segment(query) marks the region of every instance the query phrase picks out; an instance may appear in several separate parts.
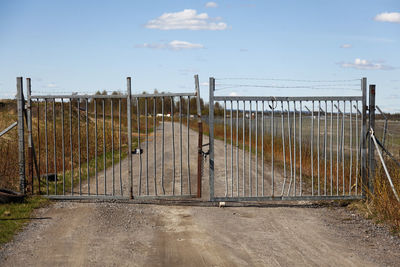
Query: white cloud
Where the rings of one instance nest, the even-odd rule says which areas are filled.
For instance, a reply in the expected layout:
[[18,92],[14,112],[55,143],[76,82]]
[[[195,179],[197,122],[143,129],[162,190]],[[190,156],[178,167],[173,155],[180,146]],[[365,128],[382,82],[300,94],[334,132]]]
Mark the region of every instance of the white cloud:
[[383,22],[400,23],[400,12],[384,12],[375,16],[374,19],[376,21]]
[[382,64],[383,63],[377,62],[371,62],[364,59],[355,58],[354,62],[346,63],[347,62],[341,63],[341,65],[342,67],[347,68],[352,68],[364,70],[388,70],[395,69],[391,66]]
[[183,29],[190,30],[224,30],[227,28],[227,24],[223,22],[212,22],[217,19],[210,19],[207,13],[203,13],[197,14],[197,11],[193,9],[186,9],[180,12],[170,13],[164,13],[159,17],[148,22],[145,27],[150,29],[171,30],[179,30]]
[[204,45],[195,43],[192,43],[185,41],[174,40],[168,43],[145,43],[141,45],[137,45],[134,47],[141,48],[161,49],[177,50],[190,49],[199,49],[204,48]]
[[45,87],[50,88],[57,88],[58,86],[54,83],[49,83],[45,85],[47,86]]
[[205,5],[205,7],[210,8],[217,8],[218,6],[219,5],[215,2],[207,2]]
[[344,44],[339,47],[343,48],[350,48],[353,46],[350,44]]
[[203,48],[205,47],[201,44],[191,43],[190,42],[174,40],[175,41],[172,41],[168,44],[171,48],[175,50],[188,49],[196,49]]

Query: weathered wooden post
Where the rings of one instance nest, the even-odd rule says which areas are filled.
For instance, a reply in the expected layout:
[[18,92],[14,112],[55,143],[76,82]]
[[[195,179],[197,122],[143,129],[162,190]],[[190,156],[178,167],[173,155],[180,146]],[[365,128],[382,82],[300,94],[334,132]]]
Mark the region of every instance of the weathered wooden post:
[[19,167],[19,180],[20,192],[25,195],[25,184],[26,180],[25,167],[25,151],[24,128],[24,107],[23,82],[23,78],[21,77],[17,77],[17,101],[18,123],[18,145]]

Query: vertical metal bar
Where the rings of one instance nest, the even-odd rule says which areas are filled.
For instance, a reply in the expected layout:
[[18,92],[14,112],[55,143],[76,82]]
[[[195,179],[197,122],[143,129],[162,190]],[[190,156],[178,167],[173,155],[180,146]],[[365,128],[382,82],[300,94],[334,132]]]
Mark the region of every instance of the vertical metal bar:
[[56,137],[56,114],[55,99],[53,99],[53,143],[54,149],[53,153],[54,157],[53,159],[54,167],[54,173],[55,177],[54,184],[55,191],[54,194],[57,195],[57,157],[56,142],[57,144]]
[[297,113],[296,107],[296,103],[297,102],[293,101],[294,110],[293,111],[293,147],[294,151],[293,156],[293,162],[294,170],[293,168],[294,184],[294,195],[295,197],[297,193],[296,188],[297,183],[296,182],[297,169],[296,158],[296,120],[296,111]]
[[245,149],[246,151],[245,146],[245,127],[246,123],[245,122],[246,106],[246,102],[244,100],[243,103],[243,110],[242,114],[243,118],[242,125],[243,123],[242,128],[243,128],[242,131],[243,131],[242,136],[243,147],[242,148],[242,165],[243,163],[242,172],[243,172],[242,177],[243,188],[242,189],[243,196],[245,196]]
[[149,153],[148,148],[148,98],[145,98],[145,127],[146,145],[146,195],[149,195],[149,186],[148,165],[148,157]]
[[300,189],[299,187],[300,192],[300,196],[302,196],[302,101],[300,101],[300,109],[299,120],[300,125],[299,134],[299,162],[300,166],[299,173],[300,177],[299,178],[300,186],[299,184]]
[[78,122],[77,120],[78,128],[77,126],[78,136],[78,162],[79,170],[78,174],[79,178],[79,193],[81,196],[82,192],[81,174],[81,155],[80,138],[80,97],[77,101],[77,116]]
[[154,113],[153,122],[153,150],[154,172],[154,191],[156,196],[157,194],[157,181],[156,176],[157,172],[156,157],[156,137],[157,133],[156,116],[157,116],[156,111],[157,113],[156,106],[156,99],[154,96],[153,101],[153,115]]
[[319,106],[318,107],[318,127],[317,144],[317,159],[318,177],[318,196],[320,196],[320,119],[321,103],[322,102],[318,101]]
[[63,180],[63,195],[65,195],[65,149],[64,132],[64,105],[62,97],[61,100],[61,123],[62,141],[62,162]]
[[[49,195],[49,189],[48,172],[48,144],[47,127],[47,99],[45,99],[45,144],[46,162],[46,187],[47,195]],[[71,147],[71,154],[72,152],[72,145]]]
[[262,142],[261,146],[262,158],[261,163],[262,161],[262,196],[264,196],[264,101],[262,101]]
[[237,182],[236,187],[237,185],[237,196],[239,196],[239,101],[237,101],[236,104],[236,171],[237,177],[236,177]]
[[[72,124],[72,100],[70,97],[69,102],[69,112],[70,130],[70,153],[71,171],[71,195],[75,194],[74,193],[74,178],[73,161],[73,139],[72,135],[73,133],[72,129],[73,125]],[[47,175],[47,162],[46,164],[46,177]],[[47,118],[45,116],[45,125],[46,123]],[[46,109],[47,107],[47,101],[46,103]],[[47,137],[46,139],[46,144],[47,142]],[[45,127],[46,129],[48,128],[46,127]],[[45,115],[47,112],[46,110],[46,112]],[[47,133],[46,134],[47,136]]]
[[291,134],[291,130],[290,113],[290,103],[291,102],[287,101],[287,105],[288,111],[287,109],[288,123],[288,135],[289,147],[290,165],[290,179],[289,186],[287,194],[289,196],[291,190],[291,186],[293,177],[293,172],[292,155],[292,145],[291,138],[292,138]]
[[[108,194],[107,193],[107,185],[106,168],[106,145],[105,128],[105,101],[106,100],[102,99],[102,106],[103,124],[103,157],[104,181],[104,195]],[[128,166],[129,164],[129,159],[128,161]],[[129,158],[129,155],[128,156]]]
[[40,115],[40,103],[38,98],[37,100],[37,132],[38,150],[38,172],[37,176],[38,182],[39,194],[41,194],[41,184],[40,180],[41,172],[41,158],[40,154],[41,148],[40,143],[41,145],[40,138],[40,120],[41,122]]
[[98,100],[94,99],[94,106],[95,124],[95,173],[96,191],[96,195],[98,195],[98,140],[97,123],[97,101]]
[[231,196],[233,196],[233,117],[232,119],[233,115],[232,106],[233,104],[231,100],[230,103],[230,130],[231,148]]
[[179,134],[180,144],[179,142],[180,146],[180,193],[182,196],[183,192],[183,157],[182,153],[183,149],[182,144],[182,97],[180,97],[179,108],[179,113],[180,135]]
[[129,190],[130,198],[133,199],[133,177],[132,156],[132,113],[131,108],[132,104],[131,89],[131,77],[127,77],[127,125],[128,145],[128,168],[129,186]]
[[[372,195],[374,192],[375,170],[375,149],[373,141],[369,138],[369,165],[370,171],[369,173],[368,186],[369,191]],[[369,87],[369,129],[367,130],[375,130],[375,94],[376,86],[371,84]]]
[[215,83],[215,79],[212,77],[210,77],[209,82],[209,153],[210,151],[209,158],[209,175],[210,197],[211,202],[214,198],[214,99]]
[[252,131],[252,105],[252,101],[250,101],[249,104],[250,104],[249,111],[249,196],[252,196],[252,175],[251,170],[252,170],[251,166],[252,152],[252,142],[251,144],[252,138],[251,139]]
[[22,77],[17,77],[17,96],[18,102],[17,100],[18,118],[18,148],[19,170],[19,181],[20,193],[25,194],[26,173],[25,172],[25,150],[24,127],[24,107],[25,103],[23,93],[23,81]]
[[87,164],[86,168],[87,172],[87,181],[88,191],[88,195],[90,195],[90,177],[89,160],[89,128],[88,111],[88,99],[86,99],[86,146]]
[[34,188],[33,167],[33,147],[32,126],[32,112],[31,91],[31,79],[26,77],[27,93],[26,115],[27,122],[28,134],[28,172],[29,180],[26,184],[30,185],[30,189],[32,196],[34,193]]
[[352,101],[350,101],[350,119],[349,117],[350,124],[349,122],[350,130],[350,160],[349,177],[349,195],[351,195],[352,187],[352,166],[353,168],[352,160],[353,162],[352,153]]
[[256,106],[256,110],[255,119],[256,120],[255,127],[255,153],[256,151],[255,159],[255,163],[256,187],[256,196],[258,196],[258,101],[255,101]]
[[339,101],[337,101],[337,134],[336,132],[337,138],[337,144],[336,166],[336,187],[337,195],[339,195],[339,120],[340,116],[339,105]]
[[[174,100],[172,96],[171,99],[171,118],[172,136],[172,155],[173,175],[172,192],[174,196],[175,194],[175,172],[176,174],[175,167],[175,144],[174,123]],[[211,135],[211,132],[210,133]]]
[[367,162],[366,146],[367,122],[366,112],[367,108],[367,78],[363,77],[361,82],[362,96],[362,114],[361,118],[362,122],[361,137],[362,141],[361,150],[361,168],[362,190],[362,195],[366,197],[366,187],[368,186],[367,171],[367,166],[366,162]]
[[119,106],[119,175],[120,191],[121,197],[123,194],[122,177],[122,165],[121,148],[122,143],[121,138],[121,99],[118,100]]
[[331,106],[330,123],[330,194],[332,197],[333,193],[333,101],[331,101]]
[[114,159],[114,116],[113,111],[114,107],[113,106],[113,99],[111,99],[111,105],[110,103],[111,113],[111,145],[112,169],[112,194],[114,197],[115,193],[115,176]]
[[202,184],[203,164],[203,156],[202,152],[203,142],[203,127],[201,117],[202,116],[201,111],[201,104],[199,79],[198,75],[194,75],[195,81],[196,101],[197,109],[197,113],[198,135],[198,142],[197,173],[197,198],[201,198],[202,194]]
[[282,133],[281,131],[282,141],[282,151],[284,166],[284,178],[282,187],[282,191],[281,196],[283,196],[286,182],[287,178],[286,167],[286,162],[285,137],[285,133],[284,128],[285,130],[284,123],[284,114],[283,101],[281,101],[281,127]]
[[312,102],[312,115],[311,113],[312,118],[311,125],[311,158],[311,175],[312,183],[311,181],[312,191],[312,196],[314,196],[314,168],[313,164],[314,162],[313,158],[314,146],[313,142],[314,138],[314,106],[315,104],[313,100]]
[[[141,115],[140,108],[140,102],[138,97],[136,97],[137,109],[137,123],[138,141],[138,145],[139,151],[141,151],[140,126],[140,119]],[[139,178],[138,193],[139,197],[141,195],[142,177],[142,159],[141,152],[139,152],[139,162],[138,160],[139,167],[138,165],[139,173]]]
[[191,195],[191,187],[190,170],[190,156],[189,158],[190,150],[190,97],[188,97],[187,108],[187,165],[188,183],[189,195]]
[[271,192],[272,198],[274,195],[274,101],[272,101],[271,108],[271,155],[272,153],[271,160],[271,178],[272,176],[271,184],[272,182],[271,188]]
[[227,138],[226,121],[226,101],[224,101],[224,153],[225,171],[225,197],[227,197],[228,191],[228,185],[227,168]]
[[327,193],[327,109],[327,101],[325,101],[324,120],[324,194],[326,197]]
[[343,195],[345,195],[345,164],[344,160],[345,146],[345,122],[346,104],[344,100],[343,102],[343,112],[342,129],[342,165],[342,173],[343,191]]
[[162,167],[161,176],[161,181],[162,191],[165,196],[164,178],[164,136],[165,138],[164,129],[165,126],[164,121],[164,97],[160,98],[162,99],[162,164],[161,169]]
[[356,142],[357,146],[356,159],[356,170],[355,193],[357,196],[358,192],[358,184],[359,166],[359,144],[360,144],[359,140],[359,136],[358,119],[358,115],[359,117],[358,111],[359,113],[358,105],[358,101],[356,101]]

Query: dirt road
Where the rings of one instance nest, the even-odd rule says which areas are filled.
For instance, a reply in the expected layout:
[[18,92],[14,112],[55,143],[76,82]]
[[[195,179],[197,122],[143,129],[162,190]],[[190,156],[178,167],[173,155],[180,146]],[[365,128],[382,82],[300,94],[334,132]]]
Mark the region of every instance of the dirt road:
[[[215,207],[143,205],[126,203],[94,203],[59,202],[37,211],[31,223],[10,243],[4,246],[0,252],[0,266],[7,266],[193,266],[311,266],[396,266],[400,261],[400,240],[390,235],[386,229],[378,227],[343,208],[326,207],[322,208],[275,206],[277,207],[235,207],[219,208]],[[127,193],[127,162],[122,162],[123,192]],[[219,193],[224,194],[225,186],[225,177],[216,181]],[[195,142],[190,148],[189,157],[196,158]],[[154,180],[149,177],[149,190],[154,190]],[[172,190],[171,181],[168,177],[164,186]],[[216,149],[223,149],[223,142],[216,141]],[[182,187],[188,190],[187,179],[183,179]],[[176,191],[180,191],[180,179],[176,180]],[[196,141],[196,133],[190,132],[191,139]],[[195,181],[195,165],[190,167]],[[104,183],[99,178],[99,188],[104,188]],[[153,161],[149,153],[149,163]],[[177,167],[177,177],[181,176]],[[106,177],[111,177],[109,169]],[[112,184],[107,184],[107,188],[112,188]],[[209,192],[205,186],[205,196]],[[184,126],[183,135],[187,134]],[[223,157],[216,160],[223,162]],[[206,175],[204,184],[208,183]]]

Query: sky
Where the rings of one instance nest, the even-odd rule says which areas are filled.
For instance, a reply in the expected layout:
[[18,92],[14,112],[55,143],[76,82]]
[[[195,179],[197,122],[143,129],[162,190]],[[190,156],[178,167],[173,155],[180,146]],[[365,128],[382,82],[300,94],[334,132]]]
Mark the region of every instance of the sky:
[[376,84],[376,103],[386,112],[400,112],[400,0],[303,0],[264,1],[250,0],[200,1],[90,1],[0,0],[0,98],[14,98],[16,91],[16,76],[32,78],[32,94],[93,93],[99,90],[126,92],[126,77],[132,76],[132,93],[139,93],[145,91],[194,92],[194,75],[199,74],[201,86],[201,96],[208,101],[208,77],[216,77],[216,95],[250,95],[277,96],[360,95],[360,79],[367,76],[368,84]]

